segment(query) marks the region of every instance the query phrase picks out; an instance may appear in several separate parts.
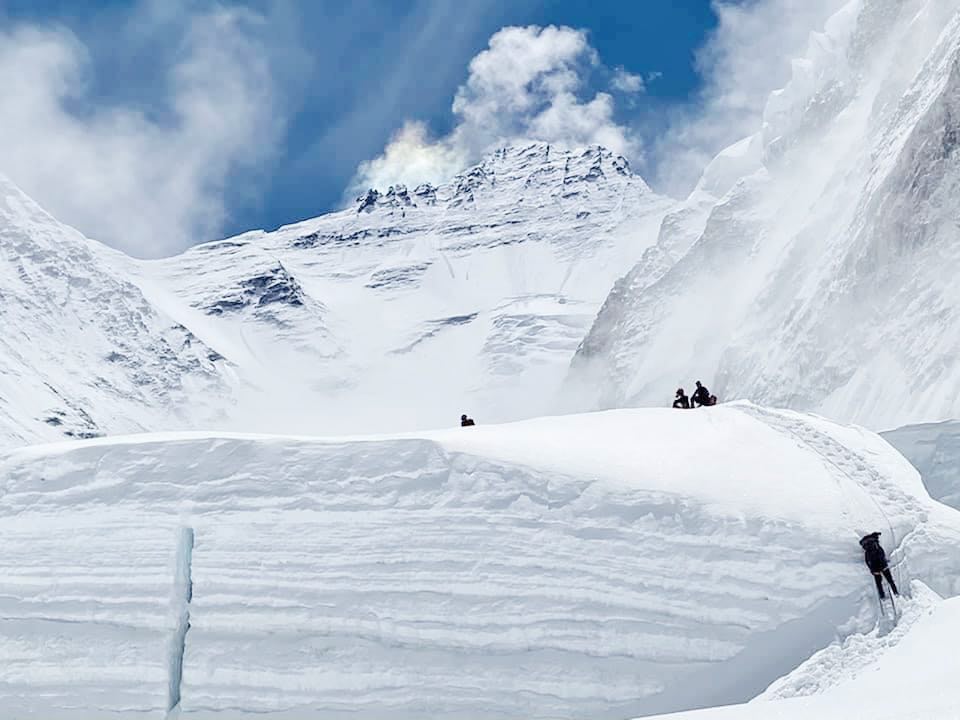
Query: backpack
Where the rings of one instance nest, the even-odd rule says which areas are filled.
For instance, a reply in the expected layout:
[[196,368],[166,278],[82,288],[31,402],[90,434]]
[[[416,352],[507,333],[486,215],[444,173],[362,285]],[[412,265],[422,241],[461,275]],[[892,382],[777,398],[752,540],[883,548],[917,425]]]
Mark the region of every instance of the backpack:
[[879,533],[875,533],[865,537],[860,541],[863,548],[865,561],[869,569],[873,572],[880,572],[887,568],[888,564],[885,552],[879,542]]

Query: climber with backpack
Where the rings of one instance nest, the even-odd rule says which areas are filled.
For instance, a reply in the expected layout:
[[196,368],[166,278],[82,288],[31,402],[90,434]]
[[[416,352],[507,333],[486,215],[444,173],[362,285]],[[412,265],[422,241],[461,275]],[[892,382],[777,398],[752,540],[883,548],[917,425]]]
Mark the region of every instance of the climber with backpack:
[[690,401],[683,388],[679,388],[676,392],[675,399],[673,403],[673,408],[678,409],[691,409]]
[[716,397],[710,394],[709,390],[698,381],[696,381],[696,388],[691,397],[691,407],[702,406],[700,407],[715,405],[716,403]]
[[874,577],[879,597],[882,601],[886,597],[882,582],[885,577],[895,596],[899,596],[899,592],[891,573],[885,552],[879,541],[880,532],[874,532],[865,536],[860,540],[860,544],[864,551],[864,560]]

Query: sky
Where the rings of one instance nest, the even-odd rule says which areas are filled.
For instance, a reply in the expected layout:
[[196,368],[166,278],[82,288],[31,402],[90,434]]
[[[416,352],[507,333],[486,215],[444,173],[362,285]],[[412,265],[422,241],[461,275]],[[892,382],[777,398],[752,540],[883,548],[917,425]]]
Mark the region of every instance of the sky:
[[94,238],[141,257],[169,255],[193,244],[257,228],[268,229],[343,207],[367,187],[443,181],[499,145],[543,139],[563,145],[603,144],[620,153],[659,191],[682,197],[713,153],[758,128],[763,97],[788,79],[789,60],[839,0],[509,0],[392,0],[240,2],[193,0],[0,0],[0,126],[0,170],[59,218]]

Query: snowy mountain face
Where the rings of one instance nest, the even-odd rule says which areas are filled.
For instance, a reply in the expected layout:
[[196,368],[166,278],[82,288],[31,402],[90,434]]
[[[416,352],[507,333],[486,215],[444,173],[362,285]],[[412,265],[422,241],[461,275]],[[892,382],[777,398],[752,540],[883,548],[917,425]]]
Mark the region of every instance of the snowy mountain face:
[[[914,469],[876,435],[809,416],[739,404],[694,412],[631,410],[417,434],[330,440],[223,434],[144,435],[21,449],[0,454],[4,594],[0,633],[0,707],[18,718],[157,717],[172,709],[181,717],[374,718],[620,718],[750,699],[837,638],[854,638],[877,627],[875,591],[856,539],[879,529],[902,588],[917,580],[943,595],[960,592],[960,514],[929,499]],[[691,438],[707,462],[690,462]]]
[[[740,402],[694,411],[626,409],[495,424],[573,404],[590,408],[670,402],[674,388],[701,377],[721,398],[750,398],[880,427],[960,415],[956,342],[960,334],[960,0],[854,0],[813,37],[788,86],[770,96],[760,131],[719,153],[683,203],[660,198],[617,157],[599,147],[568,151],[542,144],[503,149],[444,185],[369,191],[340,213],[204,244],[169,259],[137,262],[62,225],[0,177],[0,572],[0,707],[4,716],[50,718],[429,718],[440,720],[623,718],[740,703],[681,716],[692,720],[780,718],[956,718],[960,575],[960,438],[957,421],[906,426],[881,436],[816,415]],[[878,531],[903,597],[881,605],[857,541]],[[478,417],[477,428],[425,431],[456,423],[461,411]]]
[[9,182],[0,177],[0,320],[4,329],[0,337],[0,445],[21,444],[45,438],[81,438],[99,435],[107,428],[115,432],[133,432],[178,422],[178,416],[188,415],[196,419],[213,418],[213,408],[223,405],[223,386],[216,353],[196,338],[188,328],[159,311],[112,265],[110,251],[53,219]]
[[271,420],[263,429],[312,427],[334,431],[371,431],[449,425],[464,411],[488,421],[534,415],[549,409],[569,361],[615,279],[640,256],[670,204],[630,173],[625,161],[597,147],[569,153],[543,144],[501,151],[445,185],[370,191],[349,209],[267,233],[259,232],[197,247],[179,257],[140,266],[134,275],[166,289],[171,300],[204,318],[185,323],[225,356],[251,390],[240,395],[248,426],[263,414]]
[[957,199],[960,186],[960,4],[955,0],[856,0],[832,18],[823,32],[812,35],[807,57],[795,62],[792,82],[769,98],[762,130],[720,154],[686,203],[666,216],[658,241],[614,288],[578,353],[567,389],[586,407],[665,403],[676,387],[700,377],[722,398],[744,397],[769,404],[807,409],[880,428],[960,415],[960,365],[956,361],[956,340],[960,335],[960,297],[955,279],[960,269],[960,213]]
[[270,232],[256,232],[195,247],[181,256],[153,262],[136,261],[109,250],[56,223],[11,185],[4,185],[2,264],[6,336],[1,342],[0,436],[12,443],[148,429],[233,426],[274,431],[376,431],[452,424],[465,411],[485,421],[534,415],[549,409],[571,358],[613,282],[650,244],[670,202],[654,194],[622,159],[596,147],[570,153],[543,144],[500,151],[446,185],[369,191],[352,208]]

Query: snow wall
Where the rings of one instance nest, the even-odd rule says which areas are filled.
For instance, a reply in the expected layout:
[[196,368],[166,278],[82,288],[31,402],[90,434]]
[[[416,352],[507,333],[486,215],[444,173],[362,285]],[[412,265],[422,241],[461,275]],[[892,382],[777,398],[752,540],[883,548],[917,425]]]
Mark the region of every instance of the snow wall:
[[330,440],[236,435],[151,435],[20,449],[0,456],[4,592],[0,598],[0,706],[26,717],[152,716],[215,717],[252,713],[281,717],[622,718],[747,700],[839,636],[867,628],[875,605],[871,578],[863,568],[857,538],[879,529],[903,585],[918,577],[948,595],[960,564],[960,515],[928,498],[915,470],[877,435],[808,416],[738,404],[694,411],[627,410],[406,436]]

